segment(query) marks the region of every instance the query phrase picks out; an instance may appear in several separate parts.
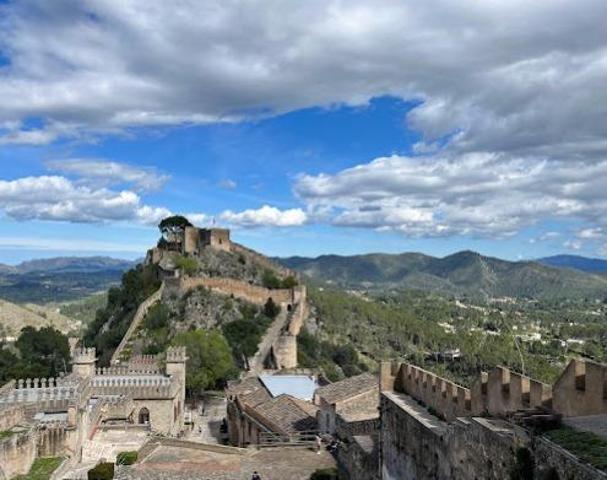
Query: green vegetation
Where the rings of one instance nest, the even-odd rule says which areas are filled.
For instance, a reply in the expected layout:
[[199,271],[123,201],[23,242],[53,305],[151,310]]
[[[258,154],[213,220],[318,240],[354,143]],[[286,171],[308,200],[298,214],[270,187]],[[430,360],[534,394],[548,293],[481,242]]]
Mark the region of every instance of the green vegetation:
[[366,364],[360,361],[359,356],[355,348],[349,343],[337,345],[327,341],[322,341],[312,335],[307,330],[302,329],[297,339],[298,345],[298,363],[301,368],[321,368],[329,380],[334,381],[347,377],[359,374],[367,370]]
[[186,227],[193,226],[186,217],[179,215],[173,215],[175,216],[166,217],[159,223],[158,227],[162,235],[165,240],[169,240],[174,237],[180,234],[184,231]]
[[128,451],[124,452],[121,452],[117,454],[116,459],[116,464],[121,465],[131,465],[135,463],[137,461],[138,457],[138,452],[136,451]]
[[281,289],[292,288],[298,285],[298,282],[296,278],[292,276],[289,276],[284,279],[280,279],[275,272],[269,269],[265,269],[263,273],[262,278],[262,284],[265,288],[272,289]]
[[338,473],[336,468],[326,468],[317,470],[310,476],[310,480],[338,480]]
[[100,463],[88,471],[87,476],[88,480],[112,480],[114,475],[114,463]]
[[[516,339],[518,334],[537,322],[539,309],[537,303],[529,302],[529,312],[521,311],[521,304],[478,307],[471,303],[466,304],[436,295],[413,291],[397,292],[375,296],[367,295],[353,295],[337,289],[326,289],[322,290],[311,288],[309,292],[310,299],[316,310],[321,326],[320,339],[339,345],[350,344],[364,356],[376,362],[397,358],[406,359],[464,385],[469,385],[481,370],[488,370],[497,365],[503,365],[538,379],[551,383],[561,371],[567,360],[562,348],[536,342],[525,342]],[[453,362],[440,361],[432,354],[454,348],[460,348],[462,358]],[[554,338],[554,333],[549,333],[545,338]],[[304,356],[301,360],[308,363]]]
[[32,465],[28,474],[15,477],[15,480],[48,480],[53,472],[57,469],[64,459],[60,457],[44,457],[42,458],[37,458]]
[[200,393],[204,390],[222,387],[228,379],[235,378],[238,372],[233,360],[229,345],[219,331],[200,329],[177,334],[171,344],[186,347],[188,357],[186,375],[186,388],[192,393]]
[[104,293],[91,295],[78,300],[65,303],[59,305],[60,313],[75,320],[80,321],[85,327],[95,319],[96,310],[105,308],[107,304],[107,292]]
[[607,440],[593,433],[575,430],[567,427],[562,427],[557,429],[546,432],[545,436],[552,441],[572,453],[583,461],[588,463],[603,471],[607,471]]
[[272,298],[268,298],[268,299],[265,304],[263,310],[264,315],[269,318],[272,319],[276,318],[276,317],[280,312],[281,307],[277,304],[274,302]]
[[175,265],[185,273],[186,275],[191,276],[195,275],[198,270],[198,263],[195,258],[179,255],[175,260]]
[[18,432],[10,431],[0,431],[0,440],[11,437],[17,433]]
[[607,287],[607,277],[566,269],[559,269],[533,262],[511,262],[483,256],[471,251],[464,251],[442,258],[437,258],[417,253],[393,254],[374,254],[351,256],[326,255],[313,259],[298,257],[281,259],[282,263],[291,268],[298,269],[315,280],[328,281],[341,287],[360,289],[373,289],[379,292],[394,288],[403,289],[415,289],[442,294],[464,296],[479,299],[508,296],[517,298],[556,299],[604,298]]
[[55,377],[62,373],[67,372],[70,364],[70,351],[67,337],[57,330],[51,327],[44,327],[38,330],[30,326],[23,328],[13,347],[9,348],[0,346],[0,384],[15,378],[40,378]]
[[113,352],[120,342],[127,330],[138,307],[141,302],[159,288],[160,284],[157,278],[155,267],[139,265],[123,274],[121,286],[112,288],[108,291],[108,298],[106,307],[97,311],[94,321],[90,323],[84,336],[85,345],[95,346],[99,355],[99,365],[103,366],[108,364]]
[[[265,332],[272,322],[272,319],[264,314],[260,313],[256,306],[245,304],[241,309],[243,319],[230,322],[223,325],[222,331],[232,350],[234,357],[241,367],[246,367],[246,359],[254,355],[261,340]],[[270,306],[270,310],[275,308]]]

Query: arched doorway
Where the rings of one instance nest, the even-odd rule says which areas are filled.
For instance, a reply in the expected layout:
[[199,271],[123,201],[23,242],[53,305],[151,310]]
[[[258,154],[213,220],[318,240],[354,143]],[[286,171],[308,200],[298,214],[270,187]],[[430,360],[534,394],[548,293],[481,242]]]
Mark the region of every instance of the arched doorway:
[[138,423],[141,424],[149,424],[150,420],[150,414],[149,410],[145,407],[143,407],[139,412],[138,419]]

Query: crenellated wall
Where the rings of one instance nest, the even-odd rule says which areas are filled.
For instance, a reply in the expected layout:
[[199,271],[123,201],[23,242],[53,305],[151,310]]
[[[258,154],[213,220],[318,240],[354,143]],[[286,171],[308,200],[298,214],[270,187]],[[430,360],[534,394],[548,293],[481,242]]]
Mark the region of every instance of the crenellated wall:
[[607,413],[607,366],[591,362],[585,362],[577,360],[572,360],[555,383],[553,390],[553,407],[555,411],[567,417],[572,416],[583,416]]
[[511,371],[503,367],[497,367],[489,372],[481,372],[469,389],[436,375],[421,368],[407,363],[397,364],[382,364],[381,375],[382,390],[392,390],[405,393],[435,410],[442,417],[449,420],[459,417],[487,414],[495,416],[506,416],[520,410],[552,407],[552,388],[548,385]]

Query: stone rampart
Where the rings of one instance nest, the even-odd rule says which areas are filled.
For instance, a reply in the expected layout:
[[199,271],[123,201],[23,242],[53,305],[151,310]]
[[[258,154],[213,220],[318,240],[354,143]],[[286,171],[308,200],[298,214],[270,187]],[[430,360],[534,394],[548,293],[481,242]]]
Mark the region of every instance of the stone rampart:
[[10,479],[18,475],[24,475],[28,472],[37,456],[37,438],[36,431],[32,429],[24,432],[11,435],[0,440],[0,478]]
[[23,405],[8,405],[4,407],[5,408],[0,407],[0,432],[8,430],[24,421],[26,416],[25,409]]
[[[393,384],[395,390],[409,395],[434,410],[445,419],[451,420],[458,416],[468,416],[473,414],[471,404],[470,390],[413,365],[404,363],[397,370]],[[391,364],[383,364],[382,369],[392,369]]]
[[554,384],[553,393],[553,409],[564,416],[583,416],[607,413],[607,366],[591,362],[585,362],[577,360],[572,360]]
[[140,325],[146,316],[149,309],[161,299],[165,287],[165,283],[163,282],[158,290],[151,295],[140,304],[130,325],[119,345],[113,354],[111,360],[111,365],[116,365],[120,363],[120,358],[124,348],[130,340],[131,337],[135,331]]
[[248,283],[240,280],[220,277],[183,277],[172,279],[166,279],[165,282],[169,291],[177,291],[180,295],[198,287],[204,287],[217,292],[227,295],[232,295],[237,298],[259,305],[265,304],[268,299],[272,298],[275,303],[284,303],[291,304],[295,302],[296,298],[296,294],[294,289],[269,289]]

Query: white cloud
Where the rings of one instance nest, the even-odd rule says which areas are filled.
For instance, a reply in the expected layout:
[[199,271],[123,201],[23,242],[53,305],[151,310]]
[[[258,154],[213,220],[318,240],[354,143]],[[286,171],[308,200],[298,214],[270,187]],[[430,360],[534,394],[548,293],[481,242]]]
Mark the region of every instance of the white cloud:
[[40,238],[42,237],[29,238],[28,237],[0,237],[0,247],[4,250],[20,250],[24,249],[77,252],[127,252],[140,254],[148,249],[150,245],[143,242],[139,245],[132,242],[124,243],[107,242],[88,239],[60,238]]
[[[607,3],[602,0],[535,2],[515,0],[489,2],[436,0],[432,2],[376,0],[311,0],[304,2],[226,0],[158,2],[143,0],[58,1],[50,2],[30,0],[2,5],[0,43],[10,62],[2,68],[0,84],[0,124],[5,124],[3,142],[42,144],[63,137],[120,132],[132,127],[234,121],[319,105],[328,106],[338,103],[363,106],[372,97],[386,94],[422,101],[408,116],[408,123],[423,134],[417,151],[434,150],[440,137],[456,133],[451,147],[460,152],[480,151],[540,154],[557,158],[594,159],[607,151],[607,103],[603,95],[607,74],[607,49],[604,33]],[[43,119],[40,128],[26,127],[29,118]]]
[[221,213],[219,217],[222,221],[235,226],[239,226],[247,228],[258,227],[287,227],[300,226],[306,223],[307,217],[306,213],[299,208],[283,210],[268,205],[264,205],[258,209],[248,209],[241,212],[235,212],[228,210]]
[[148,167],[137,167],[112,161],[100,159],[76,158],[69,159],[55,160],[47,162],[47,166],[51,169],[66,174],[76,175],[85,180],[100,185],[132,184],[141,190],[155,190],[160,188],[165,184],[169,177],[167,175],[159,173],[156,169]]
[[105,188],[93,189],[89,187],[77,185],[65,177],[57,176],[39,176],[37,177],[26,177],[10,181],[0,180],[0,208],[7,216],[19,220],[35,220],[63,221],[79,223],[120,222],[135,222],[147,225],[154,225],[171,212],[166,208],[149,206],[142,203],[140,197],[134,192],[126,190],[120,191],[113,191]]
[[579,241],[575,240],[568,240],[563,243],[563,247],[567,248],[571,250],[579,250],[583,247],[583,243]]
[[225,179],[221,181],[218,184],[219,187],[228,190],[233,190],[237,187],[237,183],[233,180],[229,179]]
[[590,165],[577,161],[550,161],[534,158],[514,158],[504,155],[483,153],[452,155],[444,153],[423,157],[390,156],[332,174],[300,175],[295,184],[295,192],[307,205],[310,211],[332,212],[330,217],[333,224],[400,231],[411,236],[441,236],[459,234],[499,237],[514,235],[523,228],[547,218],[578,218],[595,225],[607,225],[607,199],[604,194],[604,187],[607,183],[607,160]]

